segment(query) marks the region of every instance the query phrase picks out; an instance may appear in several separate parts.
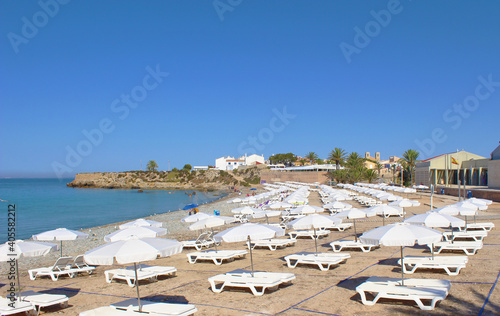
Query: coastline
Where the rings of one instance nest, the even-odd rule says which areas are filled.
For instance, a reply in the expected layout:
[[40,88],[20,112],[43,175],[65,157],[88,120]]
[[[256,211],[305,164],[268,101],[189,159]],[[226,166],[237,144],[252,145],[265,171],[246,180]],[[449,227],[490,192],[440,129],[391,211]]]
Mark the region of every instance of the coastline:
[[[78,230],[89,234],[89,238],[80,240],[68,241],[63,241],[63,256],[77,256],[106,243],[104,240],[104,236],[118,230],[118,225],[131,221],[127,220]],[[189,215],[188,211],[180,210],[173,211],[142,217],[145,219],[159,221],[163,223],[163,227],[167,229],[166,239],[184,240],[196,238],[200,233],[196,231],[189,231],[187,227],[192,223],[181,223],[181,219]],[[212,215],[214,210],[218,210],[222,216],[232,216],[231,209],[235,207],[234,204],[227,203],[227,201],[236,197],[239,193],[230,193],[214,201],[199,205],[198,210]],[[60,256],[60,251],[56,251],[41,257],[24,257],[19,260],[20,274],[27,274],[27,270],[34,267],[49,266],[53,264]],[[2,264],[0,271],[3,274],[7,272]],[[59,245],[59,242],[51,242]],[[31,238],[26,240],[33,240]]]

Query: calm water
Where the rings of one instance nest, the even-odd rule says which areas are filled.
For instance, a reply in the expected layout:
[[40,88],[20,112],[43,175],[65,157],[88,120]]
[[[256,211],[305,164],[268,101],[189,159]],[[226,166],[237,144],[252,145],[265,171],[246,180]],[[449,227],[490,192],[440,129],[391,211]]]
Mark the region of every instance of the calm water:
[[0,179],[0,199],[5,201],[0,202],[0,242],[5,242],[7,238],[7,214],[8,204],[16,204],[16,239],[26,239],[37,233],[58,228],[78,229],[99,226],[111,223],[130,220],[155,214],[178,210],[191,203],[202,204],[221,198],[214,193],[197,192],[196,196],[189,197],[184,190],[144,190],[144,193],[139,193],[135,190],[86,189],[70,188],[65,185],[74,179]]

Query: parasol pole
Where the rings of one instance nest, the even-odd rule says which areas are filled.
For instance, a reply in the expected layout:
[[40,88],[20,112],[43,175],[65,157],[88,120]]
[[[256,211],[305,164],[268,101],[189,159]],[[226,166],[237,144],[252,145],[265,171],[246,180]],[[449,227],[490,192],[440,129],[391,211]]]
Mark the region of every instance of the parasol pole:
[[251,244],[251,240],[250,235],[247,236],[247,240],[249,247],[251,263],[252,277],[254,277],[254,271],[253,260],[253,256]]
[[401,268],[402,284],[400,285],[404,286],[404,271],[403,273],[404,265],[403,248],[403,246],[400,246],[401,256]]
[[314,234],[315,246],[316,254],[315,252],[316,257],[318,253],[317,246],[317,240],[318,236],[316,234],[316,229],[317,228],[313,227]]
[[135,261],[134,263],[135,279],[135,283],[137,294],[139,310],[139,312],[142,312],[142,308],[140,300],[139,285],[139,281],[137,273],[137,265]]

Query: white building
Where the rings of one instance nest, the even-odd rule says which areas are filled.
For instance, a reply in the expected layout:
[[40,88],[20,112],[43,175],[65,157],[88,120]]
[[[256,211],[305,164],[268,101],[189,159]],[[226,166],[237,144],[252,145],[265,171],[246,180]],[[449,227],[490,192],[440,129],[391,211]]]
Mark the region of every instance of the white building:
[[260,156],[255,154],[248,156],[246,155],[238,158],[230,157],[231,156],[217,158],[215,161],[215,165],[216,169],[221,170],[232,170],[236,169],[240,166],[248,166],[253,165],[264,164],[265,160],[263,155]]

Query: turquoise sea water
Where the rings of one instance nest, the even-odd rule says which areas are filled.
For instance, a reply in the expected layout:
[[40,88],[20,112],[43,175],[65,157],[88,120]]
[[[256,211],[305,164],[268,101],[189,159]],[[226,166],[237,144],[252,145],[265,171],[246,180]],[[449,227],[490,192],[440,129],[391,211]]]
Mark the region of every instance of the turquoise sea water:
[[0,242],[5,242],[7,238],[7,216],[9,204],[16,204],[16,239],[28,239],[34,234],[53,229],[59,228],[78,229],[99,226],[116,222],[125,221],[181,209],[186,205],[194,203],[199,204],[204,204],[220,198],[216,193],[208,192],[198,192],[190,198],[186,193],[194,191],[174,190],[146,190],[142,193],[138,193],[137,190],[70,188],[65,185],[74,179],[0,179],[0,209]]

